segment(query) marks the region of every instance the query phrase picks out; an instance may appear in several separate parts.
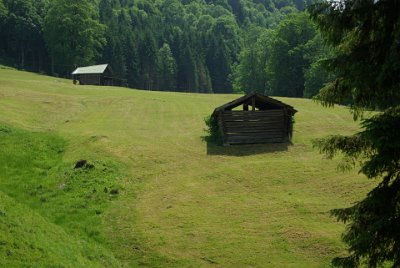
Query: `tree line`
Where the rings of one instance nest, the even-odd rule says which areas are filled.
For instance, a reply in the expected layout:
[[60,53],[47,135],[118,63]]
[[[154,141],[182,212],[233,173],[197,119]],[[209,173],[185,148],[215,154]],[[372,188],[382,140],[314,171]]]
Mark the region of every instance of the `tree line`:
[[130,87],[142,89],[212,93],[223,93],[256,91],[279,96],[312,97],[331,78],[322,70],[320,62],[328,54],[308,14],[304,12],[307,2],[299,0],[163,0],[157,1],[131,0],[0,0],[0,61],[22,68],[68,78],[75,67],[103,63],[109,63],[116,77],[125,80]]

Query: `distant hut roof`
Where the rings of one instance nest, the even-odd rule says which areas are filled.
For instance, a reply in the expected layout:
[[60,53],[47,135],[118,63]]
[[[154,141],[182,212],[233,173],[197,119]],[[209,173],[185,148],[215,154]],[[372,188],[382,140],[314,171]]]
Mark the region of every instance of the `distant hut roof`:
[[294,115],[297,111],[291,106],[277,100],[261,94],[253,92],[225,104],[215,109],[212,115],[214,117],[218,116],[221,111],[228,111],[234,109],[234,108],[244,104],[252,105],[252,98],[254,98],[255,107],[261,110],[282,109],[286,109],[290,115]]
[[83,74],[103,74],[107,68],[108,66],[108,64],[103,64],[101,65],[97,65],[82,67],[77,68],[73,73],[72,71],[72,75]]

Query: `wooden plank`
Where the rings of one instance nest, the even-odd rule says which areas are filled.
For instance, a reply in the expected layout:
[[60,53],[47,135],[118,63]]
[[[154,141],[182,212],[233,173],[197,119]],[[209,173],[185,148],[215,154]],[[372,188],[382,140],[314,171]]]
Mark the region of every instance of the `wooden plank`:
[[282,127],[278,127],[276,128],[224,128],[224,132],[227,133],[236,133],[240,132],[247,133],[252,133],[277,132],[282,132]]
[[225,115],[221,117],[224,119],[222,120],[256,120],[273,119],[279,119],[283,121],[284,120],[284,116],[282,115],[265,115],[247,116],[230,116]]
[[275,124],[284,126],[284,123],[281,121],[283,120],[223,120],[223,123],[227,125],[251,125],[258,124],[263,125],[261,124],[268,125]]
[[255,118],[244,118],[240,117],[236,118],[223,117],[222,120],[226,122],[237,122],[258,121],[262,122],[275,121],[284,123],[283,122],[283,118],[281,117],[273,117]]
[[283,126],[284,125],[282,121],[280,120],[244,120],[246,121],[241,120],[237,120],[235,121],[224,121],[222,122],[226,125],[230,125],[234,126],[235,125],[242,126],[261,125],[279,125]]
[[283,123],[283,130],[282,128],[283,136],[286,137],[287,135],[287,118],[286,113],[287,115],[286,107],[284,107],[284,108],[283,112],[284,110]]
[[275,133],[259,135],[252,135],[249,133],[244,133],[239,134],[235,134],[231,135],[232,134],[227,134],[226,136],[228,140],[231,139],[247,138],[250,139],[260,139],[277,138],[283,138],[282,133]]
[[225,115],[227,114],[221,116],[224,118],[269,118],[267,117],[276,118],[283,118],[284,115],[282,114],[258,114],[250,115],[252,114],[238,115]]
[[258,125],[260,126],[255,126],[251,127],[247,126],[244,127],[240,126],[228,126],[224,127],[224,130],[229,131],[236,131],[247,130],[262,131],[275,130],[273,129],[279,130],[277,129],[282,130],[284,126],[280,125]]
[[255,132],[272,131],[282,131],[282,126],[277,126],[275,127],[257,127],[251,128],[245,127],[247,128],[233,127],[226,127],[224,128],[224,132],[239,132],[243,131],[247,132],[250,131]]
[[227,125],[223,128],[226,130],[231,131],[251,130],[258,131],[270,130],[277,129],[281,130],[283,129],[283,125],[281,124],[271,124],[267,125],[255,125],[251,126],[247,125],[241,126],[243,125]]
[[232,144],[252,144],[269,143],[278,143],[285,142],[285,140],[281,138],[272,138],[268,139],[261,139],[257,140],[253,139],[243,139],[227,140],[227,143]]
[[279,110],[277,111],[270,110],[272,111],[261,111],[263,112],[255,111],[247,111],[235,112],[237,111],[231,112],[226,112],[220,113],[224,115],[235,116],[243,116],[250,115],[248,116],[255,115],[270,115],[268,114],[274,115],[278,115],[278,114],[282,115],[285,113]]
[[222,120],[227,122],[232,121],[239,121],[237,122],[244,121],[276,121],[283,122],[283,117],[279,116],[280,117],[246,117],[248,118],[242,117],[223,117],[223,119]]
[[237,119],[231,118],[223,118],[223,121],[226,122],[281,122],[283,125],[283,118],[279,117],[277,118],[273,118],[269,117],[267,118],[261,118],[263,119],[255,118],[247,118],[249,119],[243,118],[235,118]]
[[225,130],[224,134],[233,134],[242,133],[246,134],[247,133],[257,135],[255,134],[261,135],[271,133],[281,133],[282,135],[282,129],[275,129],[259,131],[257,130],[245,129],[247,130],[238,130],[234,131],[230,130]]
[[225,127],[222,117],[221,113],[218,117],[218,123],[220,134],[223,140],[223,146],[228,145],[227,140],[227,138],[225,134]]
[[234,112],[225,113],[227,112],[220,113],[223,115],[226,116],[251,116],[268,115],[284,115],[284,112],[279,110],[278,111],[274,111],[273,110],[269,111],[262,112],[254,111],[250,111]]
[[283,126],[283,121],[279,119],[270,119],[266,120],[224,120],[225,125],[226,124],[243,125],[261,124],[269,125],[270,124],[279,124]]
[[275,128],[273,127],[278,127],[283,128],[283,124],[280,122],[272,122],[268,123],[264,122],[244,122],[246,123],[238,122],[224,122],[224,126],[228,127],[229,128],[243,128],[262,127],[266,127],[266,128],[270,127]]
[[265,114],[259,115],[255,114],[257,115],[222,115],[222,118],[236,119],[241,118],[245,119],[252,118],[281,118],[283,121],[283,116],[285,115],[279,114]]
[[255,131],[249,130],[241,131],[237,131],[227,130],[225,133],[228,135],[238,135],[242,134],[247,135],[245,134],[254,135],[266,135],[270,134],[277,133],[281,135],[282,135],[282,129],[270,129],[272,130]]
[[285,112],[281,109],[274,109],[272,110],[255,111],[239,111],[235,110],[227,111],[223,111],[222,114],[244,114],[251,113],[249,114],[257,113],[255,114],[270,113],[279,113],[283,114]]
[[248,137],[242,136],[244,137],[237,137],[227,138],[226,143],[230,144],[234,142],[241,142],[245,141],[250,142],[262,142],[274,140],[277,141],[284,141],[286,140],[282,137],[278,136],[273,136],[260,138],[256,139],[252,137]]
[[226,132],[224,135],[227,137],[247,136],[256,138],[259,137],[276,136],[278,136],[283,137],[282,132],[277,131],[275,132],[268,132],[260,133],[242,132]]
[[239,129],[237,130],[244,129],[258,129],[256,128],[265,129],[275,129],[280,128],[278,129],[283,129],[284,126],[283,125],[279,123],[269,124],[262,123],[242,124],[228,123],[227,125],[226,123],[224,129]]
[[275,136],[270,135],[272,136],[255,137],[249,136],[239,136],[227,137],[227,142],[231,141],[232,140],[257,140],[274,139],[281,139],[285,138],[279,135],[273,135]]
[[281,143],[285,142],[285,141],[277,139],[274,139],[270,140],[263,140],[261,141],[247,140],[231,141],[227,144],[232,145],[251,144],[260,144],[277,143]]
[[276,117],[272,117],[268,116],[270,117],[222,117],[222,120],[225,121],[267,121],[269,120],[274,121],[278,121],[283,122],[283,118],[282,116]]
[[243,139],[227,140],[227,144],[254,144],[271,143],[280,143],[285,142],[285,140],[281,138],[272,138],[268,139],[257,140],[251,139]]
[[274,135],[262,136],[256,137],[258,136],[253,136],[243,135],[239,136],[235,135],[237,136],[227,136],[227,141],[232,140],[249,139],[256,140],[273,139],[277,138],[281,139],[283,138],[282,135]]

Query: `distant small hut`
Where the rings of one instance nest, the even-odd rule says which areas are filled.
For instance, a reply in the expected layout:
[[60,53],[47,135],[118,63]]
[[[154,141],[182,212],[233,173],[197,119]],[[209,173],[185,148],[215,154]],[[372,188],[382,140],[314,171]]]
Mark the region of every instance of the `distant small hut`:
[[[269,97],[256,93],[251,93],[218,107],[214,110],[212,117],[218,124],[223,140],[224,145],[237,144],[249,144],[264,143],[287,142],[291,140],[293,127],[293,116],[297,111],[291,106]],[[243,110],[233,110],[233,109],[243,104]]]
[[80,85],[92,85],[115,86],[121,86],[121,81],[113,77],[112,71],[108,64],[104,64],[102,65],[98,65],[82,67],[77,68],[72,74],[72,79],[74,80],[74,84],[78,80]]

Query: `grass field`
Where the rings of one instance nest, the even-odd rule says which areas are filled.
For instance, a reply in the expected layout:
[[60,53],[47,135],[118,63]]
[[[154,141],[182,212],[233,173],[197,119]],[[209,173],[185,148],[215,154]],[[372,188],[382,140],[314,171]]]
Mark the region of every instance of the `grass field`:
[[[237,97],[233,95],[211,95],[142,91],[110,87],[74,86],[71,81],[0,68],[0,266],[17,266],[25,264],[36,266],[91,266],[208,267],[328,267],[332,256],[344,253],[345,247],[339,240],[344,227],[329,216],[329,209],[347,206],[364,196],[374,183],[357,174],[356,170],[340,174],[336,169],[338,161],[327,160],[310,146],[312,139],[332,134],[348,134],[358,131],[358,127],[345,107],[325,108],[307,99],[278,98],[297,109],[292,145],[260,145],[220,147],[203,142],[205,124],[203,118],[211,113],[214,108]],[[93,166],[74,170],[75,162],[86,158]]]

